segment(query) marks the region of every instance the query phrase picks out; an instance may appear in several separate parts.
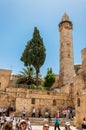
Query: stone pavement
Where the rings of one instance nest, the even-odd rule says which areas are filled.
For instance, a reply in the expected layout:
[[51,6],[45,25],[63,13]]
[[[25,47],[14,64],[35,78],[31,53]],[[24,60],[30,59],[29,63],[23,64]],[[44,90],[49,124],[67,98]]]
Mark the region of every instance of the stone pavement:
[[[32,125],[32,130],[43,130],[43,126],[41,125]],[[49,130],[54,130],[54,126],[50,126]],[[76,127],[71,126],[71,129],[73,130],[77,130]],[[65,128],[62,126],[60,126],[60,129],[63,130]],[[58,128],[56,129],[58,130]]]

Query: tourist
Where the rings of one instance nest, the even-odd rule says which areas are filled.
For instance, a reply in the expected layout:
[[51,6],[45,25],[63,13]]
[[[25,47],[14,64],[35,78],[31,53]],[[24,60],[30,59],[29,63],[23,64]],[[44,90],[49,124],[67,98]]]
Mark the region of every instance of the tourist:
[[11,122],[7,122],[3,124],[2,129],[3,130],[14,130],[13,127],[13,126]]
[[59,123],[60,125],[59,116],[57,114],[55,117],[54,130],[56,130],[57,127],[58,129],[59,130],[60,130]]
[[36,111],[34,106],[32,112],[32,117],[35,117],[35,113]]
[[49,130],[49,124],[44,124],[43,126],[43,130]]
[[86,129],[86,119],[84,117],[83,119],[82,128],[83,130]]
[[1,127],[1,116],[0,118],[0,129]]
[[6,114],[7,113],[3,112],[1,118],[1,125],[2,125],[6,122],[7,118]]
[[48,118],[49,113],[47,112],[49,111],[45,111],[45,118]]
[[27,116],[26,115],[26,109],[27,108],[23,107],[22,114],[23,117]]
[[71,130],[70,126],[70,122],[66,122],[65,125],[65,126],[64,130]]
[[22,119],[19,124],[19,126],[20,130],[27,130],[27,122],[26,121]]
[[51,120],[51,114],[49,112],[48,118],[49,124]]
[[30,121],[28,117],[26,118],[27,126],[27,130],[32,130],[31,122]]
[[42,116],[41,111],[39,108],[38,113],[38,117],[40,118]]

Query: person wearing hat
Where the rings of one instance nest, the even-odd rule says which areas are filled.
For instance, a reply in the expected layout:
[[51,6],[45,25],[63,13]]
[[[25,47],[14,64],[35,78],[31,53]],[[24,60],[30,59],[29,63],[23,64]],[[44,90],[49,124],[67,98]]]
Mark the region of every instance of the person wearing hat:
[[49,130],[49,123],[48,125],[47,123],[43,125],[43,130]]
[[19,124],[19,126],[20,130],[28,130],[26,129],[27,127],[27,122],[23,119],[22,119]]
[[65,126],[64,130],[71,130],[70,126],[70,122],[66,122],[65,125]]

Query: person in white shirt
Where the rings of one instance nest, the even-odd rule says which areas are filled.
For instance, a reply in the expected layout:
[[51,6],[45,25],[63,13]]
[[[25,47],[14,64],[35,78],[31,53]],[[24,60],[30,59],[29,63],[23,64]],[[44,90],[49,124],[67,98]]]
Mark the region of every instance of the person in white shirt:
[[32,112],[32,117],[35,117],[35,113],[36,111],[34,106]]
[[71,130],[70,126],[70,122],[66,122],[65,124],[65,128],[62,130]]
[[28,117],[26,118],[27,126],[27,130],[32,130],[31,122],[30,121]]
[[22,112],[23,117],[27,116],[26,115],[26,108],[24,106]]

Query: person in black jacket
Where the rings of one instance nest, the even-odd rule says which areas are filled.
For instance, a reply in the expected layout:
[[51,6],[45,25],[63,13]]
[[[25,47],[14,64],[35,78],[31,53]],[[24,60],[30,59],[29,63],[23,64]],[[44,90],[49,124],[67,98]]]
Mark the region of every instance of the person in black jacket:
[[83,117],[82,129],[86,129],[86,119],[84,118]]

